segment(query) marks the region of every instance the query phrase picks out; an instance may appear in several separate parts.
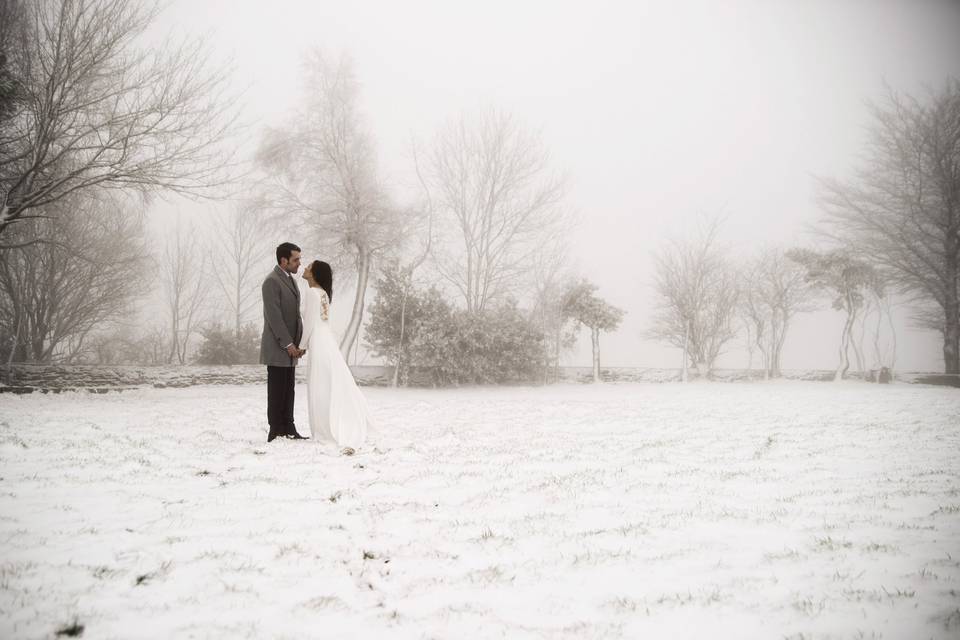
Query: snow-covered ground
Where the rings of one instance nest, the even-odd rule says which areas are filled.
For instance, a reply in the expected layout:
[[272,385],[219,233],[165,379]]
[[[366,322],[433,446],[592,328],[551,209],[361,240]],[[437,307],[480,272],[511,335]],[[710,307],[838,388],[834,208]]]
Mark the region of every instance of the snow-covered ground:
[[[48,638],[84,627],[83,637],[474,638],[953,638],[960,636],[960,391],[920,386],[785,382],[604,385],[444,390],[364,389],[377,421],[367,448],[352,458],[311,442],[265,441],[265,390],[257,385],[151,389],[104,395],[0,396],[0,638]],[[304,401],[297,406],[300,430],[307,431]]]

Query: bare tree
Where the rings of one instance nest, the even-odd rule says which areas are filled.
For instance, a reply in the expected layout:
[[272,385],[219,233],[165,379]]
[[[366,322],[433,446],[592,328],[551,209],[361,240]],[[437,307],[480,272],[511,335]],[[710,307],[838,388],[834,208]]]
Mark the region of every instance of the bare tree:
[[204,279],[205,256],[202,252],[201,241],[193,229],[184,225],[178,220],[174,233],[167,239],[161,263],[162,289],[168,320],[167,328],[169,335],[167,363],[187,364],[190,340],[198,331],[205,300],[205,287],[210,285]]
[[574,279],[569,270],[569,250],[564,236],[561,232],[542,244],[540,248],[533,255],[531,271],[533,290],[533,315],[543,335],[543,384],[549,383],[552,375],[553,381],[558,381],[561,351],[574,345],[576,336],[570,325],[571,318],[565,314],[563,296],[565,289]]
[[[134,266],[144,254],[142,215],[128,211],[119,201],[72,196],[40,210],[46,215],[20,223],[8,235],[18,248],[0,250],[0,331],[6,339],[1,344],[8,362],[33,362],[72,361],[83,353],[88,335],[128,315],[139,291],[141,273]],[[19,242],[41,234],[51,241],[42,244]]]
[[[137,39],[151,26],[159,11],[157,3],[131,0],[36,0],[25,5],[28,46],[4,61],[4,87],[13,87],[16,99],[6,102],[7,113],[0,121],[0,236],[9,245],[8,230],[12,224],[50,214],[49,205],[76,192],[96,187],[201,194],[218,183],[229,156],[222,144],[234,122],[233,107],[224,97],[225,73],[209,69],[209,58],[199,40],[150,48],[137,46]],[[18,243],[38,241],[19,235]],[[4,9],[21,4],[5,2]]]
[[741,313],[745,320],[749,335],[762,357],[765,378],[776,378],[781,376],[781,353],[791,321],[797,313],[811,310],[810,303],[813,294],[805,278],[805,270],[795,262],[788,259],[781,249],[766,249],[742,269],[739,300]]
[[416,174],[423,194],[423,201],[420,206],[414,209],[402,219],[407,222],[408,233],[400,233],[395,251],[399,254],[403,250],[404,240],[418,234],[410,230],[419,230],[422,234],[425,226],[425,238],[416,252],[406,263],[399,256],[396,261],[396,269],[399,273],[399,282],[401,290],[399,338],[395,357],[396,361],[391,386],[395,387],[399,385],[401,371],[408,369],[403,355],[407,353],[406,343],[407,306],[413,292],[415,272],[426,262],[432,252],[434,231],[435,208],[420,165],[418,151],[415,143],[412,147],[412,157]]
[[435,252],[438,270],[463,298],[468,311],[482,311],[491,300],[512,292],[527,276],[533,256],[540,241],[564,220],[560,206],[564,193],[563,181],[549,173],[549,158],[538,137],[525,131],[515,119],[502,113],[487,112],[474,123],[464,117],[450,125],[437,136],[430,163],[429,181],[443,226],[444,239],[457,248],[451,253]]
[[28,8],[26,0],[0,0],[0,143],[5,139],[1,136],[6,129],[6,120],[22,107],[21,103],[25,97],[23,90],[21,72],[28,67],[23,58],[29,47]]
[[[921,311],[918,315],[943,334],[943,355],[946,373],[960,373],[960,208],[960,80],[953,79],[939,92],[931,93],[925,101],[890,91],[885,103],[873,106],[874,128],[862,167],[851,181],[822,180],[823,204],[826,211],[825,233],[841,241],[849,251],[890,272],[892,280],[901,291],[910,295]],[[940,309],[939,318],[931,320],[928,312],[933,304]]]
[[358,105],[359,85],[349,59],[342,57],[332,64],[318,51],[312,51],[306,59],[307,98],[301,109],[284,129],[268,131],[258,153],[258,161],[268,174],[261,187],[263,209],[298,223],[310,234],[310,239],[326,254],[325,259],[342,267],[349,267],[356,271],[356,286],[351,318],[339,344],[345,357],[357,338],[362,319],[371,268],[376,259],[396,244],[398,211],[389,200],[378,176],[373,142],[364,129]]
[[264,261],[265,250],[260,217],[252,206],[242,206],[225,214],[214,214],[213,219],[217,231],[210,243],[208,254],[216,257],[216,266],[210,270],[229,311],[236,339],[240,341],[243,327],[260,304],[259,267]]
[[704,376],[711,371],[725,344],[737,335],[734,326],[739,291],[736,271],[725,251],[718,245],[719,219],[708,220],[692,237],[671,240],[656,256],[655,290],[658,298],[658,310],[650,335],[682,349],[684,354],[684,368],[688,363],[697,367]]
[[891,376],[896,364],[897,350],[896,330],[893,319],[894,299],[889,290],[881,280],[884,274],[877,269],[876,274],[877,282],[868,288],[865,293],[863,309],[856,321],[855,326],[858,331],[858,340],[853,343],[857,347],[858,366],[862,371],[867,371],[867,359],[868,347],[864,344],[869,338],[869,351],[871,356],[870,369],[876,372],[878,382],[880,378],[879,372],[885,368]]

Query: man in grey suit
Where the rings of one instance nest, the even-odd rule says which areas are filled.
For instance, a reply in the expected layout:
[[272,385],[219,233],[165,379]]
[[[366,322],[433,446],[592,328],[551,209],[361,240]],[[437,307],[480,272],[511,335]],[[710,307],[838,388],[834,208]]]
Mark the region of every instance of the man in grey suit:
[[260,363],[267,366],[268,405],[267,412],[269,426],[268,443],[280,436],[292,439],[306,439],[296,431],[294,423],[295,368],[299,359],[306,352],[298,347],[303,328],[299,310],[300,292],[294,277],[300,266],[300,248],[291,243],[283,243],[276,248],[277,265],[266,278],[262,285],[264,325],[261,342]]

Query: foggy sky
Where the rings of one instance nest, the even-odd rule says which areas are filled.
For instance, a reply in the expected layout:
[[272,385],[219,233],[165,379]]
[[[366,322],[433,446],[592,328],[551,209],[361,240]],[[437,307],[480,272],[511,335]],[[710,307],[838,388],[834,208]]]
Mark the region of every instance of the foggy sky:
[[[865,101],[883,97],[884,81],[897,90],[918,93],[960,73],[960,2],[915,0],[891,1],[587,2],[413,2],[249,0],[173,0],[155,31],[174,34],[203,34],[219,57],[233,59],[237,89],[243,93],[245,119],[257,125],[279,125],[300,96],[300,59],[305,49],[316,46],[331,54],[346,52],[353,56],[368,128],[376,137],[382,173],[400,194],[412,183],[408,150],[411,137],[425,143],[449,119],[489,107],[508,110],[542,135],[554,168],[569,175],[568,203],[581,221],[572,236],[574,267],[600,285],[600,295],[629,313],[618,332],[602,338],[602,363],[609,366],[679,366],[679,351],[643,338],[653,315],[651,254],[669,234],[681,233],[700,214],[722,213],[727,219],[724,238],[738,255],[747,255],[763,244],[818,246],[804,228],[818,219],[814,176],[844,176],[856,165],[869,122]],[[839,313],[825,311],[798,318],[784,348],[783,365],[787,368],[834,368],[842,319]],[[904,318],[898,325],[898,369],[942,370],[939,335],[910,329]],[[589,364],[589,337],[585,334],[566,364]],[[746,354],[733,344],[720,366],[745,366]],[[156,203],[153,215],[166,216],[170,203]],[[187,203],[172,208],[192,210],[207,205]]]

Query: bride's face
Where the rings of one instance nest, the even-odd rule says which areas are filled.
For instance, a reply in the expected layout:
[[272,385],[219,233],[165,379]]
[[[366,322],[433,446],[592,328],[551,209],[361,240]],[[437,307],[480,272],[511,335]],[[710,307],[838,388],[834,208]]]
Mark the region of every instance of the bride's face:
[[312,274],[312,262],[304,269],[302,277],[310,284],[314,284],[314,280]]

